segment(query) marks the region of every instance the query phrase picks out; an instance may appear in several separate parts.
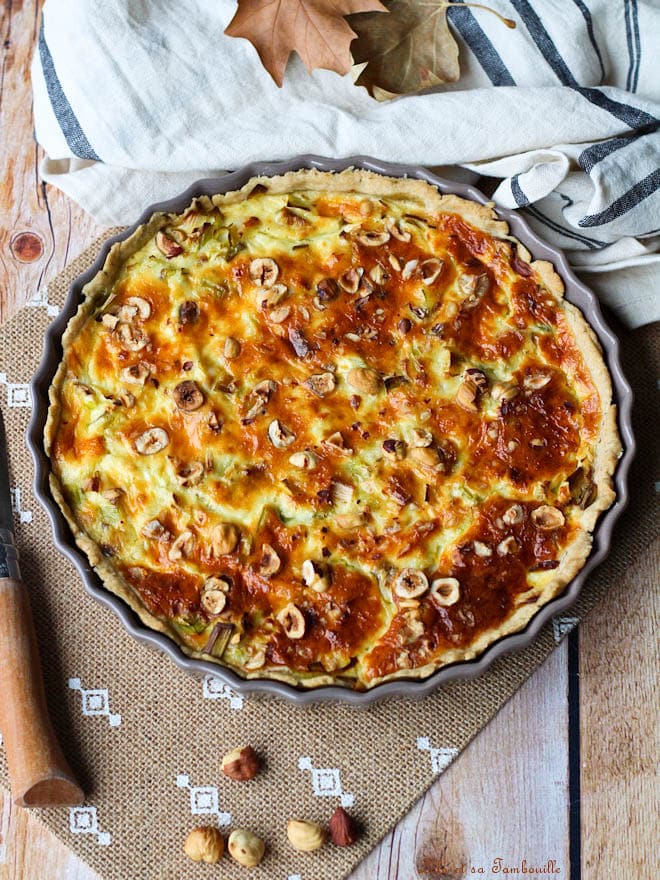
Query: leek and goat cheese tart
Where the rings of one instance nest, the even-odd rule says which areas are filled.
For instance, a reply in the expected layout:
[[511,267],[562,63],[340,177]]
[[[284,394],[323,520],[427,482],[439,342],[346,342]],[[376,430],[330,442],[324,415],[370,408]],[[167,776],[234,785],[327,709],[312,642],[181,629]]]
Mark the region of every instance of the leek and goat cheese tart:
[[190,656],[215,660],[245,677],[275,678],[310,688],[335,682],[359,690],[396,677],[424,677],[448,663],[475,657],[501,636],[522,629],[541,606],[560,593],[585,563],[598,515],[614,501],[611,478],[620,451],[609,377],[594,335],[577,309],[563,299],[562,282],[549,263],[534,261],[490,207],[447,194],[420,180],[396,179],[353,169],[339,173],[308,171],[252,180],[238,192],[196,199],[182,214],[158,214],[111,250],[103,269],[85,288],[85,299],[65,333],[63,359],[50,391],[46,446],[52,464],[51,487],[80,544],[108,588],[132,606],[146,625],[169,635]]

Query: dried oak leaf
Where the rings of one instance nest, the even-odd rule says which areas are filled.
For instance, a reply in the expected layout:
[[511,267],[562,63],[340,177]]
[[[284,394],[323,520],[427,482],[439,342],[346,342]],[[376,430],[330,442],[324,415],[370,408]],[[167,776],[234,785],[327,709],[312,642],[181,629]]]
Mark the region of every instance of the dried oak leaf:
[[344,74],[350,71],[352,64],[350,45],[356,35],[344,18],[345,14],[387,12],[386,7],[378,0],[238,0],[238,9],[224,32],[229,36],[246,38],[254,45],[265,68],[280,87],[291,51],[296,51],[308,69],[323,68]]
[[356,65],[368,62],[355,81],[357,85],[365,86],[373,96],[382,99],[418,91],[438,84],[456,81],[459,77],[458,46],[448,26],[446,3],[435,3],[422,0],[384,0],[390,15],[378,17],[368,12],[350,16],[350,23],[358,35],[351,51]]

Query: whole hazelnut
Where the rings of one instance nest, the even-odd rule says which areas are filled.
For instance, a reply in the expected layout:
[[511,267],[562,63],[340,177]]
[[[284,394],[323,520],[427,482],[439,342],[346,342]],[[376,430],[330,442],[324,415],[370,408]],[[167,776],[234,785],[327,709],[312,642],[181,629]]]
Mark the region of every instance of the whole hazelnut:
[[323,827],[314,822],[295,819],[289,821],[287,827],[287,836],[291,844],[297,851],[304,852],[310,852],[318,849],[323,845],[326,835]]
[[349,846],[355,843],[359,836],[354,821],[350,815],[340,806],[334,812],[329,822],[329,830],[332,843],[338,846]]
[[219,861],[223,854],[225,849],[225,841],[218,829],[211,826],[197,827],[189,833],[184,844],[184,852],[190,859],[196,862],[203,862],[213,864]]
[[232,858],[240,864],[247,867],[252,867],[258,865],[263,858],[265,851],[265,846],[264,842],[250,831],[243,829],[236,829],[230,835],[228,841],[228,851]]
[[260,770],[260,761],[258,756],[251,746],[239,746],[231,751],[223,757],[221,765],[223,773],[229,778],[240,781],[245,781],[253,779]]

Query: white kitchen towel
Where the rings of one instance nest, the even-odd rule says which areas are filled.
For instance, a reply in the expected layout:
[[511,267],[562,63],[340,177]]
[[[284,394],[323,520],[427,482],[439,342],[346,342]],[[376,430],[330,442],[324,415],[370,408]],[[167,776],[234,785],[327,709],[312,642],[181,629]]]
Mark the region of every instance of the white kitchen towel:
[[630,327],[660,319],[660,6],[657,0],[489,0],[491,6],[518,25],[511,31],[486,11],[456,6],[449,9],[449,21],[460,46],[461,79],[449,86],[380,103],[350,79],[324,70],[309,74],[294,55],[280,90],[262,67],[251,43],[222,33],[237,7],[231,0],[46,0],[32,71],[36,136],[46,152],[41,173],[106,225],[131,223],[148,204],[175,195],[199,177],[214,176],[254,160],[285,159],[304,152],[336,157],[364,154],[395,162],[440,166],[445,176],[485,175],[501,180],[492,198],[501,206],[521,209],[542,237],[565,249],[573,266]]

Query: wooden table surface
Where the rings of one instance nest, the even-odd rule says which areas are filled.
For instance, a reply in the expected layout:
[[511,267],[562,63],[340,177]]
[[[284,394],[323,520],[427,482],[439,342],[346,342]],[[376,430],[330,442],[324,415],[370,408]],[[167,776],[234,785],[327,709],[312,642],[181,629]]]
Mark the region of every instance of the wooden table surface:
[[[353,875],[352,880],[453,880],[473,876],[493,878],[505,875],[505,867],[544,866],[553,859],[563,878],[597,880],[651,880],[660,876],[657,854],[656,716],[658,677],[658,648],[653,626],[657,613],[658,555],[652,575],[647,559],[642,573],[633,565],[622,583],[556,651]],[[43,153],[34,141],[28,67],[38,31],[40,0],[5,0],[0,12],[2,65],[0,75],[0,155],[4,171],[0,185],[0,322],[7,319],[104,230],[63,194],[40,181],[38,169]],[[94,880],[98,878],[28,812],[12,807],[8,794],[0,788],[0,880]],[[616,638],[604,638],[616,619]]]

